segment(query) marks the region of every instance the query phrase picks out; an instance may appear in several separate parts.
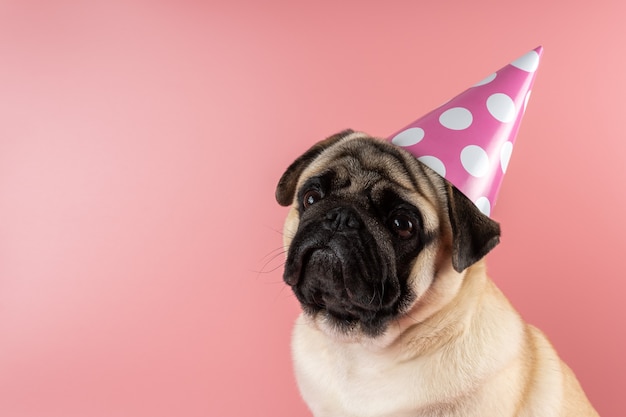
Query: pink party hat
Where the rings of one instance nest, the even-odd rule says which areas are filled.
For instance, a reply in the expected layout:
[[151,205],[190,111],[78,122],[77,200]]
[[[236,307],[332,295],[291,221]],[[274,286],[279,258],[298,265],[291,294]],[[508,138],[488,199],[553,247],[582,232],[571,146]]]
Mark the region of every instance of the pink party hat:
[[516,136],[528,101],[543,48],[540,46],[497,71],[438,108],[413,122],[389,138],[395,144],[404,148],[453,184],[477,205],[482,212],[489,216],[495,203],[502,179],[507,168]]

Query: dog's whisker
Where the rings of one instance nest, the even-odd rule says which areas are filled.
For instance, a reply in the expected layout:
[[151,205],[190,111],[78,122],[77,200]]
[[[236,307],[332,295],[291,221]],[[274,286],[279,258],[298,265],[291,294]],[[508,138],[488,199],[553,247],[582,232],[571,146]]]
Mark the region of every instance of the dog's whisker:
[[271,273],[279,269],[285,265],[284,260],[274,267],[270,267],[270,264],[276,260],[284,256],[286,252],[284,248],[280,247],[271,251],[260,260],[265,261],[260,269],[260,270],[255,271],[257,274],[257,278],[262,274],[266,274]]
[[372,305],[375,299],[377,294],[374,290],[371,298],[369,301],[368,305]]
[[269,274],[278,270],[284,267],[284,263],[283,263],[271,269],[265,269],[258,271],[256,271],[258,275],[265,274]]
[[[284,260],[284,255],[285,257],[286,252],[282,251],[283,252],[278,252],[273,255],[268,259],[264,265],[264,267],[265,267],[277,259],[281,259],[282,258]],[[283,260],[283,264],[284,262]]]
[[268,258],[273,257],[277,254],[285,254],[286,252],[285,248],[281,246],[272,250],[267,254],[261,258],[261,261],[265,260]]
[[259,278],[263,275],[267,275],[272,273],[278,270],[284,266],[284,263],[282,263],[273,268],[269,268],[265,265],[259,270],[253,270],[252,272],[256,273],[256,277]]
[[271,226],[267,226],[268,229],[280,235],[283,235],[284,230],[282,229],[277,229]]
[[279,291],[276,295],[274,301],[277,301],[279,297],[285,299],[292,296],[292,294],[293,293],[284,291],[289,287],[283,285],[280,289]]

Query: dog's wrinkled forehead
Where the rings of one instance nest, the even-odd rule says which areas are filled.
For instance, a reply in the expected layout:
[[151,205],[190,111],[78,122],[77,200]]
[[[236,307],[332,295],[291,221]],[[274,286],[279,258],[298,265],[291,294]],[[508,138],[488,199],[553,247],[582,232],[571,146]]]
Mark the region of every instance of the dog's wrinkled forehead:
[[436,204],[436,192],[433,175],[410,154],[385,141],[359,136],[342,141],[324,151],[310,165],[303,173],[300,179],[298,188],[302,187],[305,182],[312,177],[323,176],[331,177],[334,185],[347,191],[359,193],[365,190],[375,193],[386,187],[392,186],[395,191],[406,198],[414,198],[419,195],[431,204]]

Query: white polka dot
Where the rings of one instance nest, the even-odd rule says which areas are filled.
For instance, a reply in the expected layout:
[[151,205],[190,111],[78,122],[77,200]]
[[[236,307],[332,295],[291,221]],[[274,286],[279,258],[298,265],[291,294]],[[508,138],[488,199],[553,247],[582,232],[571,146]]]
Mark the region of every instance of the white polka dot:
[[463,130],[467,128],[472,124],[473,118],[472,113],[468,109],[461,107],[456,107],[447,110],[439,116],[439,121],[443,126],[452,130]]
[[475,204],[482,213],[488,216],[490,215],[491,208],[491,204],[488,198],[486,197],[479,197],[475,202]]
[[420,142],[424,138],[425,134],[424,129],[417,127],[413,127],[403,131],[399,133],[392,139],[392,143],[393,143],[399,146],[411,146],[416,144]]
[[532,73],[537,69],[539,62],[539,58],[540,58],[538,53],[534,51],[530,51],[530,52],[519,58],[511,63],[511,65],[524,71]]
[[524,113],[526,110],[526,108],[528,104],[530,98],[531,92],[531,90],[529,90],[526,95],[524,102]]
[[487,84],[491,82],[496,78],[497,74],[498,73],[493,73],[488,76],[474,85],[473,87],[476,87],[481,86]]
[[489,158],[487,152],[477,145],[469,145],[463,149],[460,156],[462,165],[469,174],[475,177],[482,177],[487,174],[489,167]]
[[505,173],[507,169],[509,163],[513,148],[513,146],[512,142],[508,141],[507,141],[502,144],[502,146],[500,150],[500,160],[502,172]]
[[495,93],[490,96],[487,100],[487,107],[491,115],[497,120],[504,123],[508,123],[515,120],[516,113],[515,104],[513,100],[507,95],[502,93]]
[[418,158],[418,160],[436,172],[436,173],[445,178],[446,173],[446,169],[444,164],[439,158],[432,156],[423,156]]

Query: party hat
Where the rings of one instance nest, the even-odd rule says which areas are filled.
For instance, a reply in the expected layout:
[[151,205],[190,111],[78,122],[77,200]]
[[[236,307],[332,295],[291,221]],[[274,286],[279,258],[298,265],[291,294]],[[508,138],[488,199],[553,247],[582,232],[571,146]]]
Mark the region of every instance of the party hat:
[[389,138],[395,144],[405,148],[425,164],[447,179],[476,204],[484,214],[490,215],[509,162],[514,143],[531,91],[543,48],[540,46],[492,74],[448,102],[413,122]]

